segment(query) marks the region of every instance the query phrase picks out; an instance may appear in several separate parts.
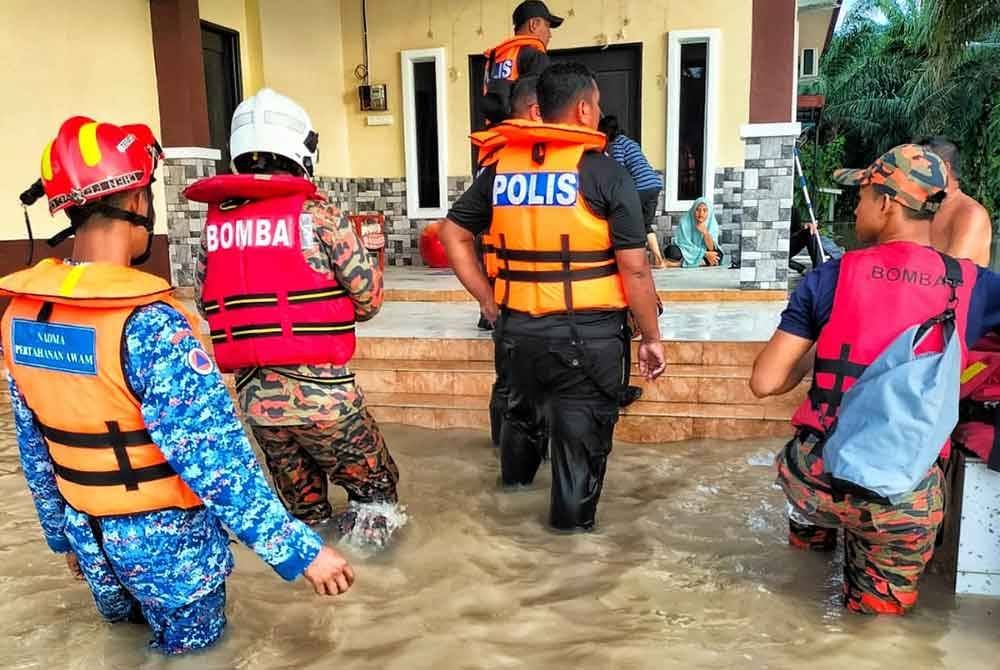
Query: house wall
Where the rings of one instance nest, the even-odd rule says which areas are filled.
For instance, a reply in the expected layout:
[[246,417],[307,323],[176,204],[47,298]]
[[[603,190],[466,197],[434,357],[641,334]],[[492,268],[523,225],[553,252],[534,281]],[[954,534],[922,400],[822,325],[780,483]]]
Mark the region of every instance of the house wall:
[[803,49],[815,48],[817,61],[821,57],[834,10],[830,8],[815,8],[801,9],[798,14],[799,26],[799,44],[796,64],[797,72],[801,71],[800,62]]

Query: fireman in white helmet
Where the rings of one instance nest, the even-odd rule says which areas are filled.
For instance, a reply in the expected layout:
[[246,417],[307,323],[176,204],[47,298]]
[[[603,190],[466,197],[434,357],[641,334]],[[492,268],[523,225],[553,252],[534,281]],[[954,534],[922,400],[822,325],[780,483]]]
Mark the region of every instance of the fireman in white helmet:
[[[335,533],[356,543],[381,548],[405,518],[397,507],[398,469],[348,365],[355,349],[354,322],[372,319],[383,302],[383,278],[345,216],[320,194],[311,180],[318,154],[318,136],[306,112],[292,100],[270,89],[263,89],[240,104],[234,113],[230,142],[234,174],[216,176],[194,183],[185,193],[188,198],[209,204],[196,274],[200,310],[209,323],[215,355],[221,369],[235,372],[239,403],[265,458],[277,490],[291,513],[308,524],[332,526]],[[328,498],[329,481],[347,490],[348,507],[336,515]]]

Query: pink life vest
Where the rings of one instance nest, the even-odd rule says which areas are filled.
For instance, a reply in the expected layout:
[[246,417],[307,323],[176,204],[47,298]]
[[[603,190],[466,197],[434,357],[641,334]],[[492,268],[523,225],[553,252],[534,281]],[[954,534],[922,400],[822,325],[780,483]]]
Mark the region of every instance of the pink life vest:
[[[817,341],[813,383],[807,398],[794,414],[792,422],[796,427],[824,434],[834,425],[844,393],[851,388],[867,367],[906,329],[940,314],[949,303],[951,289],[944,282],[945,267],[940,254],[930,248],[907,242],[894,242],[847,253],[842,258],[829,322],[824,326]],[[957,287],[956,334],[961,343],[963,366],[967,356],[965,337],[970,298],[977,276],[977,268],[970,261],[960,260],[964,283]],[[933,329],[917,351],[942,351],[943,340],[939,329]],[[946,458],[950,453],[950,445],[945,444],[943,454]]]
[[217,363],[223,371],[252,367],[331,363],[344,366],[352,357],[356,347],[354,305],[337,280],[312,269],[302,252],[314,244],[311,216],[303,211],[305,200],[322,200],[314,184],[306,179],[283,175],[221,175],[197,181],[183,192],[191,200],[208,203],[209,207],[204,233],[207,252],[207,268],[201,299],[210,328]]

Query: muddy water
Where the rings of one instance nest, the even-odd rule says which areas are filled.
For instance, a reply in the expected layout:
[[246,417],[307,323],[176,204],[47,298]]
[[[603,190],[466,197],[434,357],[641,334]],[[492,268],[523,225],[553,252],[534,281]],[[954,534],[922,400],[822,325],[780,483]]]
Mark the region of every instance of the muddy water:
[[613,455],[601,510],[599,532],[584,536],[556,536],[542,529],[549,476],[529,490],[507,495],[496,489],[497,463],[482,434],[464,431],[437,432],[389,426],[386,435],[403,472],[402,493],[411,518],[389,555],[356,559],[358,580],[351,594],[336,600],[318,600],[303,582],[287,586],[245,549],[238,549],[238,566],[230,584],[229,631],[219,647],[191,658],[165,659],[145,651],[146,632],[140,627],[106,625],[98,619],[86,588],[70,580],[62,561],[45,548],[17,466],[8,407],[2,406],[0,418],[0,668],[192,668],[336,668],[411,669],[434,668],[798,668],[848,670],[1000,667],[1000,601],[949,597],[938,583],[927,586],[918,611],[904,620],[863,618],[843,613],[838,605],[839,573],[827,557],[797,553],[784,547],[783,496],[771,486],[770,456],[778,445],[773,441],[714,444],[695,442],[656,448],[619,446]]

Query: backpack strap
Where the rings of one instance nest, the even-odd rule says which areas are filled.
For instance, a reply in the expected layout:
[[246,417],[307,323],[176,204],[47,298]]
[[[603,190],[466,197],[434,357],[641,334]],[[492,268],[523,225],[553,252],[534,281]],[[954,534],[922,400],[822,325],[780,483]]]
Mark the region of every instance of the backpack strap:
[[919,342],[934,325],[942,324],[946,341],[954,334],[955,326],[955,308],[958,303],[957,289],[965,283],[960,263],[954,258],[936,250],[945,267],[944,283],[948,286],[950,293],[947,305],[942,312],[924,322],[917,331],[915,341]]

